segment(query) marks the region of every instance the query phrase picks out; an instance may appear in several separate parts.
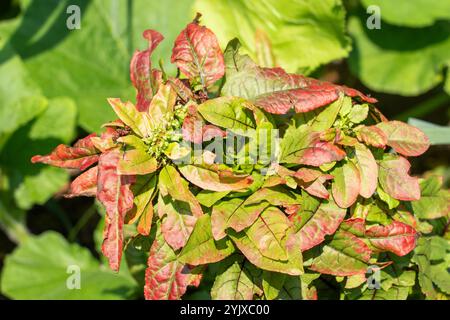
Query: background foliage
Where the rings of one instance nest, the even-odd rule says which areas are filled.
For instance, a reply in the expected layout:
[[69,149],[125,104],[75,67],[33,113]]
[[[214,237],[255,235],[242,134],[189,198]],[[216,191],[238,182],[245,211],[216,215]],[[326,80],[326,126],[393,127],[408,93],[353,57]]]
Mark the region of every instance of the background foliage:
[[[100,124],[115,118],[106,101],[107,96],[133,99],[135,93],[128,76],[129,61],[134,50],[145,46],[140,33],[148,27],[160,31],[166,38],[153,54],[154,64],[160,63],[171,74],[177,71],[168,61],[160,61],[159,57],[168,57],[175,37],[198,10],[203,14],[202,22],[216,33],[223,48],[232,37],[239,37],[245,49],[259,64],[269,66],[278,65],[288,70],[351,86],[378,98],[380,108],[389,118],[405,120],[423,129],[435,145],[423,156],[413,161],[413,173],[417,175],[436,173],[444,176],[443,185],[448,188],[450,172],[448,168],[450,131],[448,127],[450,96],[450,0],[443,0],[432,4],[423,0],[351,0],[347,1],[281,0],[224,1],[216,0],[91,0],[63,1],[11,0],[0,4],[0,262],[1,272],[0,293],[6,298],[114,299],[141,298],[143,272],[138,263],[146,260],[129,245],[125,257],[132,267],[123,269],[119,275],[112,274],[98,255],[102,226],[97,224],[103,212],[91,199],[61,199],[72,172],[29,163],[33,154],[47,154],[57,143],[68,143],[90,131],[100,131]],[[422,227],[430,236],[420,240],[413,259],[420,271],[418,280],[422,288],[428,288],[426,297],[436,299],[444,296],[436,288],[448,288],[448,221],[442,218],[429,220]],[[65,290],[66,266],[77,263],[83,270],[83,290]],[[72,3],[80,6],[82,17],[80,30],[69,30],[66,26],[66,9]],[[381,30],[369,30],[366,25],[368,5],[378,5],[381,10]],[[207,298],[207,293],[201,288],[188,294],[188,298]],[[433,193],[429,192],[429,202],[420,205],[431,206]],[[442,249],[430,252],[432,246]]]

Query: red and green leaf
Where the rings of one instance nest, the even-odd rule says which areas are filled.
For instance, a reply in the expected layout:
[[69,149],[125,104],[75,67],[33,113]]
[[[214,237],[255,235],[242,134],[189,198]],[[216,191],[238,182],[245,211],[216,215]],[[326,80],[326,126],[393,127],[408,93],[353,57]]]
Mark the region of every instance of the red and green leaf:
[[405,156],[418,156],[424,153],[429,148],[430,144],[428,137],[420,130],[417,128],[400,121],[389,121],[377,124],[377,127],[381,129],[387,137],[387,144],[393,148],[396,152],[401,154]]
[[387,144],[387,137],[385,133],[381,129],[376,126],[363,126],[363,125],[356,128],[355,127],[356,136],[359,141],[365,143],[366,145],[373,146],[379,148],[384,148]]
[[378,183],[378,166],[372,153],[367,147],[359,143],[355,145],[355,153],[356,165],[359,171],[360,175],[361,182],[360,187],[359,194],[365,198],[369,198],[373,195],[376,190]]
[[191,267],[179,261],[175,252],[164,240],[161,234],[157,234],[150,250],[145,277],[144,295],[147,300],[176,300],[180,299],[190,285],[198,286],[201,278],[201,274],[197,272]]
[[157,46],[164,38],[160,33],[154,30],[144,30],[143,37],[149,42],[148,49],[141,51],[136,50],[130,62],[130,77],[133,84],[137,91],[136,102],[137,100],[137,111],[148,111],[149,105],[154,93],[155,95],[158,79],[158,71],[152,70],[151,65],[151,54]]
[[399,256],[404,256],[413,250],[416,245],[416,239],[417,233],[415,229],[411,226],[398,221],[393,221],[392,223],[386,226],[373,226],[366,230],[365,237],[369,239],[371,244],[381,251],[389,251],[394,253]]
[[81,196],[95,197],[97,193],[97,186],[98,166],[95,166],[84,172],[72,181],[68,194],[65,195],[65,197],[70,197],[68,198]]
[[179,69],[190,79],[199,78],[200,82],[204,87],[208,87],[216,81],[222,78],[225,72],[224,58],[217,39],[213,32],[208,28],[199,25],[198,21],[194,21],[188,25],[179,35],[176,39],[172,53],[171,62],[176,64]]
[[110,267],[115,271],[119,270],[120,263],[122,255],[123,239],[123,227],[125,216],[133,205],[133,194],[130,188],[132,180],[130,177],[119,175],[117,167],[121,154],[118,150],[112,150],[100,156],[98,168],[97,199],[104,205],[106,210],[104,236],[102,251],[104,255],[108,258]]
[[409,176],[410,164],[405,158],[398,156],[386,156],[383,160],[379,162],[379,182],[384,191],[397,200],[409,201],[420,200],[420,189],[418,179],[414,177]]
[[55,148],[56,149],[49,154],[44,156],[38,155],[32,157],[32,163],[42,163],[64,168],[84,170],[97,162],[99,158],[99,152],[95,147],[92,140],[96,135],[92,134],[77,141],[72,147],[61,144]]
[[342,165],[335,168],[332,172],[334,179],[332,185],[332,191],[333,197],[338,206],[342,208],[347,208],[351,206],[356,200],[360,192],[361,178],[360,173],[355,165],[350,161],[345,161]]

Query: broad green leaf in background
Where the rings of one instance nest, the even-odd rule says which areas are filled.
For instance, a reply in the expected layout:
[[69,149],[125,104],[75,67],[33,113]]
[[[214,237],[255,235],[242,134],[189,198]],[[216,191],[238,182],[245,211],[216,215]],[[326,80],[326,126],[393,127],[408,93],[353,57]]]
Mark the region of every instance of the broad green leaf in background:
[[[418,128],[424,132],[429,139],[431,145],[450,144],[450,127],[437,125],[420,119],[411,118],[407,120],[409,124]],[[450,84],[450,76],[448,81]],[[450,87],[449,90],[450,92]]]
[[381,30],[374,29],[370,30],[365,27],[364,20],[353,16],[349,21],[349,30],[354,40],[354,50],[350,53],[349,63],[351,71],[370,89],[383,92],[408,96],[413,96],[426,92],[440,83],[444,80],[443,71],[449,60],[450,44],[450,35],[449,28],[450,22],[446,21],[438,22],[429,27],[417,29],[396,27],[383,22]]
[[412,27],[418,28],[432,25],[436,21],[441,20],[450,19],[450,1],[446,0],[435,1],[431,3],[427,0],[362,0],[363,5],[366,7],[373,5],[379,7],[383,20],[394,25]]
[[[103,0],[88,1],[84,0],[70,1],[66,0],[36,1],[23,1],[24,14],[17,19],[17,28],[12,32],[8,41],[24,60],[27,68],[33,79],[42,85],[42,92],[50,98],[61,95],[66,95],[76,100],[80,113],[79,121],[83,128],[90,131],[98,131],[101,124],[115,118],[105,98],[119,96],[134,100],[134,90],[129,79],[129,64],[133,51],[138,48],[143,49],[148,45],[141,35],[145,29],[157,29],[163,33],[166,39],[154,53],[154,59],[164,56],[169,57],[174,38],[191,18],[187,13],[191,5],[191,0],[173,1],[147,1],[143,0],[129,1]],[[66,12],[67,6],[76,4],[81,8],[81,29],[69,30],[66,26],[66,21],[69,16]],[[1,52],[0,65],[9,61]],[[175,67],[169,67],[169,71],[173,72]]]
[[[117,274],[112,272],[105,266],[101,266],[91,255],[88,250],[75,244],[70,244],[60,235],[54,232],[47,232],[38,236],[29,238],[18,247],[14,253],[6,258],[1,280],[1,292],[10,298],[19,299],[123,299],[132,297],[135,293],[137,288],[136,283],[130,275],[124,272]],[[69,278],[74,275],[75,270],[80,270],[80,289],[68,289],[66,282],[72,283]]]
[[68,173],[62,169],[40,165],[32,165],[30,160],[33,155],[48,153],[53,147],[59,143],[67,143],[71,141],[74,136],[74,132],[76,120],[76,108],[74,103],[71,99],[65,98],[56,98],[48,101],[48,107],[34,120],[13,133],[9,138],[0,155],[2,166],[9,175],[11,179],[11,190],[17,203],[20,208],[27,209],[36,203],[42,204],[46,202],[50,196],[62,188],[68,179]]
[[289,72],[295,72],[299,70],[313,70],[321,65],[347,56],[350,49],[350,42],[345,33],[345,10],[340,0],[324,0],[320,1],[310,0],[253,0],[249,1],[241,0],[230,1],[214,0],[197,0],[194,5],[194,10],[203,13],[202,22],[215,32],[223,48],[229,40],[235,37],[240,39],[246,52],[255,58],[256,54],[255,34],[258,29],[265,32],[272,45],[273,52],[278,65],[284,68]]

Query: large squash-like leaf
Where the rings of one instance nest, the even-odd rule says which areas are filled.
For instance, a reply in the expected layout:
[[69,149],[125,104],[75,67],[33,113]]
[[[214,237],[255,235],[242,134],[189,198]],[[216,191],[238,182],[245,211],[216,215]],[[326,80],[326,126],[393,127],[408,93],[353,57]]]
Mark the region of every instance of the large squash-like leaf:
[[[12,299],[35,300],[86,300],[93,299],[98,300],[129,299],[134,298],[139,290],[138,285],[126,268],[122,268],[120,273],[115,273],[99,264],[98,260],[92,256],[88,249],[75,243],[69,243],[62,235],[52,231],[48,231],[36,236],[29,237],[17,247],[13,253],[7,256],[4,262],[1,279],[2,294]],[[71,289],[68,285],[76,284],[75,280],[77,275],[81,275],[80,282],[80,287]]]
[[371,253],[371,251],[367,245],[361,240],[349,232],[345,231],[339,231],[334,236],[332,241],[323,247],[320,255],[314,258],[310,267],[310,269],[320,273],[331,274],[337,276],[349,276],[357,274],[362,274],[366,273]]
[[145,278],[144,295],[147,300],[176,300],[181,298],[189,285],[193,285],[198,286],[201,278],[201,274],[193,272],[192,268],[178,261],[176,253],[173,250],[164,240],[163,236],[158,233],[151,247],[147,264],[148,266],[145,273]]
[[405,158],[398,156],[399,157],[391,156],[385,156],[383,160],[379,162],[379,182],[384,191],[394,198],[400,200],[407,201],[420,200],[420,188],[417,178],[409,176],[410,163]]
[[132,57],[130,64],[130,77],[133,84],[137,91],[136,102],[137,111],[147,111],[150,104],[151,99],[156,92],[156,80],[151,67],[151,54],[158,45],[164,38],[160,33],[154,30],[145,30],[142,37],[148,41],[148,49],[141,51],[137,50]]
[[430,145],[428,137],[420,130],[417,128],[400,121],[391,121],[387,122],[381,122],[376,126],[384,132],[387,137],[387,144],[393,148],[396,152],[401,154],[405,156],[418,156],[424,153],[428,149]]
[[[369,30],[366,26],[367,15],[359,17],[351,17],[348,24],[350,33],[354,39],[354,50],[350,53],[349,65],[352,72],[369,88],[377,91],[408,96],[415,96],[428,91],[444,80],[443,70],[448,64],[448,53],[450,49],[450,35],[448,31],[449,21],[440,21],[428,27],[422,28],[409,28],[394,26],[384,22],[382,28],[383,32],[375,32],[379,30]],[[395,7],[395,13],[400,11],[396,0]],[[384,20],[385,14],[383,10],[380,17]],[[423,10],[419,10],[421,15]]]
[[261,271],[256,268],[244,257],[241,255],[236,255],[229,260],[231,261],[225,261],[221,263],[221,268],[220,273],[216,277],[211,292],[212,299],[221,300],[252,300],[254,295],[260,292],[257,279],[260,275]]
[[225,72],[224,58],[216,37],[213,32],[204,26],[200,26],[198,20],[187,25],[177,38],[172,53],[171,62],[176,64],[185,75],[191,79],[198,77],[203,86],[207,87],[223,76]]
[[333,197],[336,203],[342,208],[347,208],[351,206],[356,200],[360,192],[361,179],[360,174],[356,166],[350,161],[346,161],[343,165],[336,167],[332,172],[334,179],[332,185],[332,191]]
[[293,1],[285,0],[248,1],[242,0],[227,1],[215,0],[196,0],[194,7],[195,11],[204,13],[203,19],[204,23],[212,28],[223,46],[231,39],[236,37],[242,40],[245,51],[254,57],[258,56],[259,34],[264,33],[266,40],[270,45],[277,63],[292,72],[300,70],[312,70],[323,64],[346,57],[350,47],[350,39],[346,36],[345,27],[345,10],[341,1],[329,0],[323,0],[319,2],[312,0]]
[[363,100],[374,104],[378,100],[366,96],[356,90],[323,81],[305,77],[301,75],[289,74],[281,68],[263,68],[258,66],[247,56],[243,56],[239,55],[238,51],[240,44],[236,39],[227,46],[225,53],[227,69],[226,78],[226,82],[223,88],[222,93],[229,96],[238,96],[251,100],[258,106],[270,113],[279,114],[285,114],[292,108],[297,112],[307,112],[326,105],[338,99],[341,93],[351,97],[357,97]]
[[253,181],[252,176],[240,174],[239,175],[235,174],[229,169],[222,169],[220,165],[212,164],[213,165],[205,164],[194,164],[190,165],[179,166],[179,169],[183,176],[192,183],[206,190],[217,191],[219,192],[224,191],[232,191],[247,188]]
[[361,183],[360,186],[359,194],[365,198],[370,198],[376,190],[378,182],[378,166],[372,153],[369,149],[362,144],[355,144],[355,152],[356,164],[360,174]]
[[298,233],[301,240],[301,250],[304,251],[309,249],[319,244],[324,241],[326,235],[332,235],[338,228],[345,216],[346,210],[339,207],[333,202],[329,201],[330,202],[321,204],[315,213],[309,213],[306,211],[300,212],[300,219],[302,226]]
[[199,218],[198,218],[194,228],[188,241],[182,250],[179,255],[179,260],[190,265],[196,265],[212,263],[222,260],[234,252],[234,247],[229,239],[224,239],[217,241],[214,240],[211,226],[211,217],[206,214]]
[[98,168],[97,197],[100,202],[105,206],[106,210],[104,235],[104,239],[102,247],[103,254],[108,258],[110,267],[115,271],[119,270],[122,255],[123,237],[123,227],[125,215],[133,207],[133,194],[130,188],[130,178],[118,175],[117,166],[122,154],[117,150],[112,150],[100,156]]
[[31,161],[34,163],[38,163],[38,162],[60,167],[84,170],[93,164],[97,162],[99,158],[97,149],[94,146],[92,139],[96,134],[92,134],[76,142],[73,147],[71,147],[61,144],[50,154],[45,156],[37,155],[32,157]]

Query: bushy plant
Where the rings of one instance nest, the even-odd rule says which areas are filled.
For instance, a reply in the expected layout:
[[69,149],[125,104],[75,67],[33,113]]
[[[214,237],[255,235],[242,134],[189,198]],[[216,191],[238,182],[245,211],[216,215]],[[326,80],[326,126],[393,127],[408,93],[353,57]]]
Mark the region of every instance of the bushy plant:
[[[260,68],[248,56],[239,54],[239,40],[233,39],[222,53],[214,34],[199,23],[198,17],[179,34],[175,42],[171,60],[180,70],[175,78],[150,65],[152,52],[164,37],[153,29],[143,32],[150,45],[143,51],[136,51],[130,65],[131,80],[137,91],[136,104],[115,99],[108,99],[119,119],[105,124],[102,135],[92,134],[80,140],[72,147],[60,145],[49,155],[33,157],[32,161],[84,171],[72,182],[68,196],[94,196],[106,207],[103,252],[113,270],[119,270],[124,244],[143,240],[151,243],[146,271],[144,292],[147,299],[180,299],[189,286],[199,286],[206,268],[214,263],[211,298],[218,299],[315,299],[328,296],[324,283],[340,284],[342,294],[350,298],[363,297],[374,298],[375,294],[390,298],[406,298],[414,285],[416,273],[409,259],[419,237],[416,218],[411,207],[420,202],[421,188],[418,178],[410,176],[408,157],[421,155],[430,146],[427,137],[418,129],[398,121],[388,121],[374,105],[378,101],[354,89],[285,72],[282,68]],[[136,236],[124,240],[123,224],[136,225]],[[441,201],[442,206],[436,213],[437,218],[448,213],[447,203]],[[366,282],[366,273],[379,274],[382,275]]]

